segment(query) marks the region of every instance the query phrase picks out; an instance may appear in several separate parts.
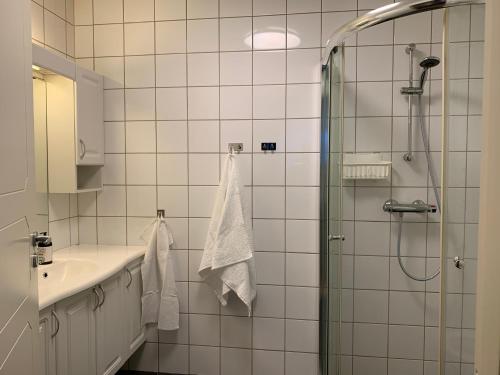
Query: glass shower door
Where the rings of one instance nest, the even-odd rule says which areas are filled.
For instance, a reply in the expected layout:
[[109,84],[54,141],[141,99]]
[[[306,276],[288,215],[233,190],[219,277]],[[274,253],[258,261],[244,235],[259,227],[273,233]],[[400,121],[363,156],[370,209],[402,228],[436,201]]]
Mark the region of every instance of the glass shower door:
[[323,91],[322,104],[323,115],[322,132],[321,173],[322,182],[321,223],[321,264],[323,268],[321,284],[321,300],[322,326],[321,350],[323,354],[322,374],[340,374],[340,356],[341,291],[342,219],[342,138],[343,116],[343,90],[344,50],[342,46],[334,50],[327,65],[323,67],[322,87]]

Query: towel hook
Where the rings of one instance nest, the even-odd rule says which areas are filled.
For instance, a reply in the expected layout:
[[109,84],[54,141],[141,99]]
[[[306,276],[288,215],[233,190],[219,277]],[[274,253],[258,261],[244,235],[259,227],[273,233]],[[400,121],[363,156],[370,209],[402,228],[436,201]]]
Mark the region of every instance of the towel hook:
[[165,210],[163,209],[158,209],[157,212],[157,218],[162,219],[166,218],[165,217]]
[[228,149],[231,154],[238,153],[242,152],[243,150],[243,143],[229,143],[228,145]]

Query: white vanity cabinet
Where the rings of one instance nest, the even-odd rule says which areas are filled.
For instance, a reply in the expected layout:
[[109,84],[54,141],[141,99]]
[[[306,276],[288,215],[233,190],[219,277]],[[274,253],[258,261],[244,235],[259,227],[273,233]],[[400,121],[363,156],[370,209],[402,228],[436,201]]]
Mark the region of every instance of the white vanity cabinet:
[[113,374],[118,371],[124,362],[123,344],[125,337],[125,328],[127,324],[127,319],[123,303],[123,298],[122,271],[99,285],[101,293],[101,301],[96,312],[96,331],[97,335],[96,339],[97,353],[97,375]]
[[59,324],[55,317],[53,307],[49,307],[40,312],[39,321],[40,351],[40,375],[51,375],[56,374],[56,369],[55,352],[56,348],[55,343],[55,336],[58,334]]
[[115,274],[92,288],[57,302],[41,311],[39,328],[41,340],[42,375],[111,375],[116,373],[128,359],[145,341],[145,329],[141,323],[141,306],[142,286],[141,267],[142,259],[137,259]]
[[99,302],[97,297],[92,290],[88,290],[68,298],[56,303],[55,312],[59,322],[59,331],[55,337],[56,341],[56,356],[57,374],[63,375],[83,375],[96,374],[96,309]]
[[127,322],[128,324],[126,330],[125,352],[130,355],[136,351],[142,344],[145,340],[145,327],[141,324],[142,310],[141,306],[142,288],[142,283],[141,268],[142,260],[137,260],[127,266],[124,272],[124,311],[127,315]]

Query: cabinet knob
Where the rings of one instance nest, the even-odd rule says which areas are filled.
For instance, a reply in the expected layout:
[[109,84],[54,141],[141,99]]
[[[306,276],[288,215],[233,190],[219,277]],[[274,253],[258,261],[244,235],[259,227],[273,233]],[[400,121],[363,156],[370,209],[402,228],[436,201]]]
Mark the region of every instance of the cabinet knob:
[[126,271],[129,277],[129,281],[127,285],[126,286],[127,290],[129,288],[132,283],[133,279],[131,271],[127,268],[126,267]]
[[86,151],[86,147],[84,142],[81,138],[79,141],[80,145],[80,159],[83,159],[85,157]]
[[56,328],[55,332],[51,334],[52,339],[53,338],[58,334],[60,327],[60,321],[58,317],[58,316],[54,310],[52,310],[51,313],[55,319],[56,323]]

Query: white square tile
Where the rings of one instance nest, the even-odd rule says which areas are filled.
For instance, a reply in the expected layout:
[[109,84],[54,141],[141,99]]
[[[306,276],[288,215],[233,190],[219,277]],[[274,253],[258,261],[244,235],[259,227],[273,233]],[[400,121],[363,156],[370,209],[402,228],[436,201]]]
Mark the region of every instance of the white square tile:
[[286,148],[287,152],[319,152],[320,148],[320,125],[319,120],[307,119],[302,119],[292,120],[287,120],[286,135]]
[[39,5],[34,2],[31,2],[31,22],[32,34],[32,38],[42,43],[44,42],[44,32],[43,7]]
[[[356,11],[345,11],[341,12],[322,13],[322,45],[326,45],[327,40],[330,38],[335,31],[346,23],[358,17]],[[346,40],[346,45],[350,46],[356,44],[356,38],[350,38]],[[358,33],[359,36],[362,32]]]
[[219,317],[214,315],[207,315],[189,314],[189,322],[190,328],[189,332],[190,340],[190,344],[195,345],[220,345],[220,324]]
[[357,10],[357,0],[344,0],[340,1],[336,0],[323,0],[322,3],[322,11],[325,12],[340,11]]
[[[190,313],[199,314],[215,314],[219,313],[219,303],[217,297],[212,293],[210,288],[207,284],[203,283],[189,282],[189,309]],[[219,339],[219,327],[217,324],[217,342]],[[214,316],[218,323],[219,318]],[[192,334],[196,334],[194,331]],[[216,344],[219,345],[218,341]]]
[[224,52],[220,54],[220,85],[246,85],[252,83],[252,52]]
[[100,216],[125,216],[126,212],[125,206],[126,202],[126,191],[124,186],[104,186],[102,191],[97,193],[97,214]]
[[[221,152],[225,152],[228,148],[228,143],[243,143],[243,153],[251,152],[252,148],[252,122],[249,120],[225,120],[221,121],[220,134],[220,148]],[[244,182],[246,184],[251,184],[251,180]],[[241,158],[244,155],[240,155],[240,160]],[[250,160],[250,165],[251,163],[251,158]]]
[[255,247],[255,251],[285,251],[285,228],[283,220],[257,219],[253,219],[253,228]]
[[253,84],[280,84],[285,83],[286,79],[287,66],[286,61],[286,51],[255,51],[253,55]]
[[[292,319],[296,319],[319,320],[319,288],[299,287],[292,287],[286,286],[286,317]],[[288,346],[287,349],[291,349]]]
[[285,152],[285,120],[253,120],[253,137],[254,141],[253,150],[255,152],[261,152],[261,142],[275,142],[276,144],[277,152]]
[[94,12],[93,21],[96,24],[104,24],[119,23],[123,22],[123,1],[119,0],[109,0],[105,1],[99,1],[93,4],[93,14]]
[[284,118],[285,114],[285,85],[270,85],[268,86],[254,86],[253,91],[253,115],[255,119],[273,119]]
[[355,250],[356,255],[380,255],[389,256],[389,251],[390,227],[390,223],[380,222],[369,222],[357,221],[355,224],[355,241],[356,245]]
[[[402,271],[397,259],[391,259],[390,264],[390,289],[393,290],[420,291],[425,289],[421,282],[414,281],[407,277]],[[402,257],[402,262],[408,272],[417,275],[425,275],[425,260],[422,258],[409,258]],[[430,269],[429,272],[430,275]]]
[[285,189],[282,187],[254,187],[253,192],[253,210],[255,218],[284,218],[285,214]]
[[285,303],[285,287],[281,286],[267,285],[257,285],[257,295],[254,304],[254,316],[259,317],[267,317],[282,318],[284,317]]
[[79,193],[78,196],[78,212],[79,216],[96,216],[96,193],[94,192],[91,192],[87,193]]
[[155,89],[151,88],[143,89],[129,89],[125,90],[126,101],[126,106],[125,108],[127,121],[128,120],[132,121],[137,120],[155,120]]
[[156,33],[155,32],[156,44],[156,53],[186,53],[186,21],[168,21],[166,22],[159,22],[155,23]]
[[133,153],[148,152],[156,152],[156,127],[154,122],[150,121],[146,122],[127,122],[126,127],[126,148],[127,152]]
[[354,290],[353,297],[353,322],[372,323],[387,323],[388,319],[389,303],[389,294],[387,291],[365,290]]
[[233,51],[252,50],[252,17],[242,17],[240,18],[224,18],[220,19],[220,49],[223,51]]
[[253,375],[284,375],[284,352],[275,351],[259,350],[253,350]]
[[148,217],[135,217],[127,216],[127,245],[140,245],[144,246],[146,243],[142,237],[141,237],[146,227],[150,225],[155,215]]
[[44,7],[54,13],[58,16],[64,19],[65,17],[65,0],[45,0],[43,4],[44,4]]
[[221,319],[221,345],[228,347],[251,348],[252,344],[252,318],[250,317],[222,316]]
[[392,324],[424,325],[425,305],[426,301],[424,292],[408,292],[390,291],[390,298],[389,323]]
[[294,13],[300,13],[321,12],[321,0],[310,0],[306,2],[299,0],[287,0],[287,14]]
[[391,141],[392,119],[388,117],[382,117],[372,118],[369,117],[365,118],[358,118],[356,126],[356,152],[387,152],[391,150]]
[[44,9],[44,19],[45,41],[46,44],[51,47],[62,53],[66,53],[66,23],[62,19],[58,17],[54,14]]
[[353,334],[354,350],[353,354],[365,356],[387,356],[387,325],[377,324],[367,324],[355,323]]
[[221,348],[221,374],[230,374],[251,375],[252,361],[252,355],[251,350],[246,349],[230,348]]
[[217,186],[189,186],[189,200],[190,204],[189,211],[189,217],[203,217],[208,218],[212,216],[213,210],[213,206],[215,199],[215,195],[217,190]]
[[250,119],[252,116],[252,87],[248,86],[228,86],[220,88],[220,95],[221,99],[220,106],[221,110],[220,115],[221,119]]
[[319,364],[319,358],[317,354],[302,353],[290,352],[285,352],[285,361],[286,373],[289,375],[298,375],[302,374],[307,373],[311,375],[320,375]]
[[287,108],[287,118],[305,118],[320,117],[320,104],[321,100],[320,89],[320,84],[303,84],[299,85],[287,85]]
[[53,193],[48,195],[48,205],[49,213],[48,211],[50,221],[61,220],[70,217],[70,203],[68,194],[55,194]]
[[[155,216],[156,212],[156,186],[127,186],[127,216],[143,216],[150,217]],[[141,229],[144,230],[145,226]]]
[[389,325],[389,356],[398,358],[417,359],[423,359],[424,327]]
[[[209,222],[210,218],[189,218],[189,245],[190,249],[204,249],[205,242],[206,240]],[[197,274],[200,263],[196,264],[196,274]]]
[[213,86],[219,84],[219,53],[196,53],[196,54],[187,54],[188,68],[188,86]]
[[[92,0],[75,0],[74,8],[75,18],[75,25],[89,25],[93,23],[93,15]],[[37,1],[42,5],[44,1]]]
[[220,0],[220,16],[223,17],[252,16],[252,0]]
[[[281,49],[286,48],[286,16],[266,16],[264,17],[254,17],[253,22],[253,46],[254,50]],[[255,14],[255,6],[260,4],[254,4],[254,16]]]
[[219,182],[219,156],[212,154],[189,154],[189,181],[190,185],[217,185]]
[[[314,254],[286,253],[286,281],[287,285],[298,286],[304,286],[315,287],[319,286],[319,254]],[[302,272],[305,268],[309,272]]]
[[183,120],[187,119],[187,88],[160,88],[156,90],[156,112],[157,120]]
[[[171,345],[159,344],[159,371],[170,373],[187,373],[189,368],[189,345]],[[165,330],[160,332],[166,332]]]
[[[71,241],[70,234],[70,219],[63,220],[55,221],[49,223],[48,229],[51,235],[53,242],[53,250],[61,249],[70,246]],[[85,221],[86,218],[81,218]],[[94,219],[93,217],[89,219]],[[95,226],[95,220],[94,223]]]
[[89,57],[93,57],[94,53],[94,44],[93,39],[94,41],[93,26],[75,26],[75,40],[76,44],[75,57],[78,58]]
[[312,13],[308,14],[287,15],[287,48],[302,48],[321,47],[321,13]]
[[[358,54],[357,63],[357,81],[388,81],[392,80],[393,68],[392,60],[393,58],[393,46],[366,46],[364,47],[358,47],[357,54]],[[377,64],[374,64],[373,61],[377,61]]]
[[125,155],[121,154],[115,154],[117,155],[109,154],[105,154],[105,164],[103,168],[103,184],[125,184]]
[[219,24],[217,19],[204,19],[202,20],[190,20],[187,24],[187,52],[217,52],[219,48]]
[[304,252],[319,253],[319,220],[286,220],[286,250],[289,252]]
[[312,186],[319,186],[319,153],[313,153],[301,154],[287,154],[286,159],[286,185]]
[[189,131],[188,137],[189,141],[189,152],[219,152],[219,125],[218,121],[193,121],[189,123],[188,129]]
[[125,57],[125,84],[128,88],[151,87],[155,87],[155,63],[153,54],[148,56],[129,56]]
[[355,278],[354,282],[355,288],[364,289],[387,289],[389,284],[389,261],[388,257],[363,256],[356,259],[354,272]]
[[120,88],[124,87],[124,57],[105,57],[103,58],[94,58],[95,71],[100,74],[104,76],[104,89]]
[[146,23],[133,23],[124,25],[125,55],[134,55],[153,54],[155,49],[154,42],[154,22],[148,22]]
[[286,13],[286,0],[254,0],[253,5],[253,15],[257,15],[283,14]]
[[398,44],[419,43],[429,43],[431,40],[431,12],[424,12],[418,14],[409,16],[402,20],[400,19],[395,21],[394,41]]
[[157,154],[157,180],[159,185],[187,185],[188,181],[187,172],[187,154]]
[[187,123],[183,121],[158,121],[157,124],[157,152],[187,152]]
[[307,352],[318,352],[319,340],[319,321],[291,320],[286,319],[286,337],[285,348],[290,351]]
[[262,318],[253,318],[253,347],[256,349],[283,350],[284,348],[285,324],[283,319]]
[[218,375],[220,366],[219,359],[219,354],[220,348],[216,347],[196,346],[190,346],[190,370],[194,373],[210,375]]
[[186,19],[186,0],[155,0],[155,16],[156,20],[165,20]]
[[187,0],[187,15],[188,19],[205,18],[214,18],[218,17],[218,9],[219,5],[217,0]]
[[283,285],[285,278],[285,271],[284,267],[285,261],[285,253],[267,252],[256,252],[255,255],[255,259],[256,269],[259,269],[259,273],[257,275],[257,284],[266,284]]
[[124,0],[124,22],[137,22],[154,21],[154,0]]
[[158,343],[147,343],[139,348],[133,355],[130,360],[130,368],[139,371],[157,371],[158,353]]
[[104,121],[123,121],[125,112],[124,105],[124,90],[104,90]]
[[167,87],[186,86],[187,82],[186,65],[186,54],[173,54],[169,55],[156,55],[156,87]]
[[190,87],[188,90],[188,119],[206,120],[207,119],[219,119],[219,87]]
[[156,185],[156,158],[154,154],[126,154],[127,182],[128,185]]
[[391,110],[392,84],[389,82],[364,82],[357,85],[358,90],[357,101],[357,116],[391,116]]
[[321,49],[300,49],[298,50],[291,50],[287,51],[287,83],[309,83],[320,82],[321,66]]
[[278,153],[265,154],[254,154],[253,159],[253,185],[278,185],[283,186],[285,183],[285,155]]
[[114,245],[126,245],[126,217],[97,217],[97,244]]
[[319,187],[286,187],[286,217],[289,219],[319,219]]

